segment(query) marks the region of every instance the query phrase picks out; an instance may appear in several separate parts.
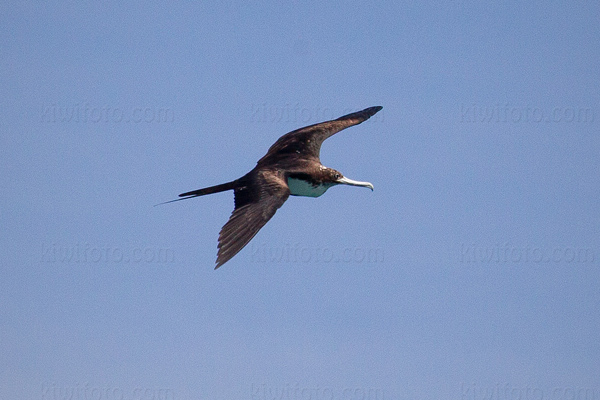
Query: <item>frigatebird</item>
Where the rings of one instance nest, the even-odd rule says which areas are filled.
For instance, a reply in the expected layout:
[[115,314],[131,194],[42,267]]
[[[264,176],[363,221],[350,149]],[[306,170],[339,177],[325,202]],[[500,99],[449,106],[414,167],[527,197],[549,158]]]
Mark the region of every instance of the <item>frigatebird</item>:
[[242,250],[291,195],[298,196],[319,197],[331,187],[340,184],[366,187],[374,190],[371,183],[352,180],[343,176],[340,172],[322,165],[320,161],[320,149],[323,141],[338,132],[351,126],[359,124],[368,119],[383,108],[376,106],[345,115],[337,119],[312,125],[295,130],[280,137],[269,149],[266,155],[260,159],[252,170],[240,178],[233,181],[180,194],[180,198],[166,202],[167,203],[230,190],[234,190],[234,210],[228,221],[222,228],[219,234],[217,259],[215,269],[220,267]]

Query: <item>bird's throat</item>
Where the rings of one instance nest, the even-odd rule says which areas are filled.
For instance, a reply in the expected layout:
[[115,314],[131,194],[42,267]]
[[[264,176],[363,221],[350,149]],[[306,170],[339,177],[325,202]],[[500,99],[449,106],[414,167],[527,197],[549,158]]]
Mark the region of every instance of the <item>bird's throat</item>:
[[325,193],[334,184],[328,183],[313,184],[312,182],[305,180],[291,177],[287,180],[290,191],[290,194],[295,196],[318,197]]

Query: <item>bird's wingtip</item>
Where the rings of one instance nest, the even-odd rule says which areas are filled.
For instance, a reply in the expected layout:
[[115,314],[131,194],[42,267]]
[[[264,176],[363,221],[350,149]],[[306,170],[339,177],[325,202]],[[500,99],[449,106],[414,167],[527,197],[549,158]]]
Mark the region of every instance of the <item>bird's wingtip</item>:
[[374,107],[369,107],[359,111],[345,115],[337,119],[339,120],[343,120],[355,118],[359,118],[363,121],[368,119],[374,115],[378,112],[384,108],[381,106],[372,106]]
[[216,264],[214,268],[214,270],[217,270],[219,268],[229,260],[224,260],[218,255],[216,260],[215,263]]
[[374,106],[366,109],[363,111],[370,115],[371,116],[382,110],[384,108],[381,106]]

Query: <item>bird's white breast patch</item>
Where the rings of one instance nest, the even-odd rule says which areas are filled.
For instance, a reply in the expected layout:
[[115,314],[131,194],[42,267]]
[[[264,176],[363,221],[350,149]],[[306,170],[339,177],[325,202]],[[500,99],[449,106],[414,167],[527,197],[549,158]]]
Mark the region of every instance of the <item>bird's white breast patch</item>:
[[299,196],[314,197],[319,197],[328,190],[333,184],[322,184],[316,186],[309,182],[301,179],[292,178],[288,178],[287,180],[291,195]]

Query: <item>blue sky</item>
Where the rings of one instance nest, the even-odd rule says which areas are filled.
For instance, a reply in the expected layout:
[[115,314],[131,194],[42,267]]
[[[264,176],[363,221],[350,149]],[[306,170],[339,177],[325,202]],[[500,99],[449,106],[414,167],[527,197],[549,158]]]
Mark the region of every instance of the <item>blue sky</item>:
[[[320,2],[64,3],[4,1],[0,15],[0,141],[2,194],[0,198],[0,399],[483,399],[600,399],[600,211],[600,74],[600,7],[595,2],[362,2],[327,4]],[[372,182],[376,190],[337,186],[319,198],[291,198],[243,251],[217,271],[213,271],[218,233],[234,208],[231,191],[153,208],[185,191],[228,181],[246,174],[279,136],[294,129],[377,104],[385,107],[377,116],[326,141],[322,149],[322,162],[353,179]]]

